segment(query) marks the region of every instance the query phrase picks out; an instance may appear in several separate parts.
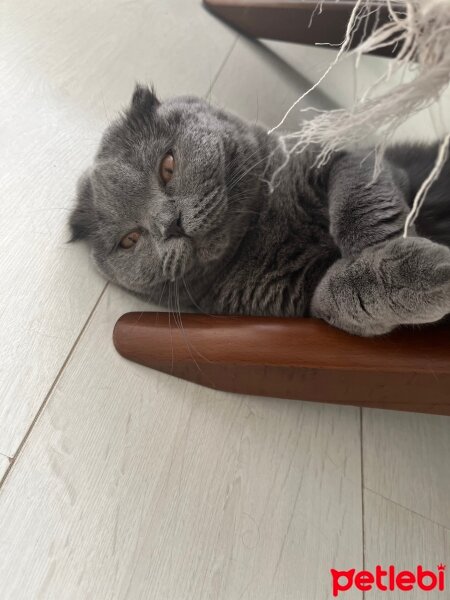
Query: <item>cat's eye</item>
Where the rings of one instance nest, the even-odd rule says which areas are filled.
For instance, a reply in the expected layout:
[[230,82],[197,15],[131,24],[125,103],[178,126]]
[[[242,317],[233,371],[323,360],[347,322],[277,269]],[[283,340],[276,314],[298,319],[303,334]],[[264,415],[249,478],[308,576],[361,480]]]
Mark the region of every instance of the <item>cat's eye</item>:
[[172,179],[175,167],[175,163],[173,155],[171,151],[170,151],[165,154],[162,160],[160,166],[160,175],[161,179],[165,185]]
[[124,249],[129,249],[136,245],[141,235],[142,234],[138,231],[131,231],[122,238],[119,243],[119,246]]

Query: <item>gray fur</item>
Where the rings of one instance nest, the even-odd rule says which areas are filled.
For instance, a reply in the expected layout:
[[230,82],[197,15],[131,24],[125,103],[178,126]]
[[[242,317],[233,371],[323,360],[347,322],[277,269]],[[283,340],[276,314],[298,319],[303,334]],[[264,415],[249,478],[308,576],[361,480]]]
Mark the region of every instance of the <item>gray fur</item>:
[[[170,309],[196,308],[207,313],[300,316],[311,314],[358,335],[382,334],[399,325],[432,322],[450,313],[450,240],[450,168],[446,170],[439,185],[433,187],[424,219],[417,224],[417,232],[441,244],[417,236],[403,241],[400,234],[415,189],[431,168],[437,148],[391,148],[379,178],[372,183],[373,163],[362,154],[341,154],[320,172],[313,168],[313,154],[294,155],[275,182],[275,190],[271,194],[267,183],[284,158],[276,136],[192,97],[174,98],[161,104],[147,87],[137,86],[129,110],[105,132],[92,168],[80,178],[77,203],[70,220],[73,239],[88,238],[96,266],[110,280],[154,302],[166,304]],[[176,164],[173,178],[165,188],[157,175],[161,158],[172,149]],[[119,246],[120,238],[136,228],[142,235],[134,248],[126,250]],[[167,237],[174,219],[181,223],[186,235],[181,237]],[[433,210],[441,216],[433,225]],[[401,159],[409,152],[410,162]],[[416,159],[413,173],[407,172]]]

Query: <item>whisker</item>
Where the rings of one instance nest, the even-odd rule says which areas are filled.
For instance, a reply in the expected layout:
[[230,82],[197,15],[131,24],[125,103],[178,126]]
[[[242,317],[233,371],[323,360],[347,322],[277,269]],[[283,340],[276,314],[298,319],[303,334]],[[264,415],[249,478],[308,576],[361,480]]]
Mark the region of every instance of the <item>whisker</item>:
[[243,165],[249,164],[250,160],[259,152],[259,149],[258,149],[246,156],[245,156],[243,160],[241,155],[237,155],[234,159],[227,163],[226,164],[227,169],[233,171],[236,167],[240,167]]
[[[182,323],[180,303],[179,300],[179,295],[178,282],[175,282],[176,286],[175,289],[177,294],[178,306],[178,314],[180,323],[180,327],[187,346],[189,350],[191,357],[200,373],[203,374],[198,363],[193,354],[192,349],[196,350],[190,343],[187,335]],[[196,351],[199,356],[202,355],[197,351]]]
[[[228,188],[230,192],[249,172],[250,172],[255,168],[262,163],[267,160],[267,163],[263,173],[260,179],[263,181],[267,170],[270,164],[270,159],[276,151],[278,149],[276,148],[270,152],[262,157],[248,169],[240,173],[230,182]],[[247,160],[242,167],[245,168],[249,163]]]
[[252,168],[261,162],[259,159],[255,164],[251,159],[257,154],[257,152],[253,153],[243,161],[240,162],[239,167],[236,172],[228,183],[229,190],[230,189],[234,188],[237,184],[242,178],[242,176],[246,171],[247,167],[252,163]]
[[[228,169],[234,170],[237,165],[239,167],[236,176],[238,176],[240,171],[248,166],[252,161],[253,157],[259,153],[260,149],[258,148],[253,152],[246,156],[242,160],[242,156],[239,155],[229,163],[227,165]],[[231,184],[233,180],[229,183]]]
[[251,167],[242,173],[237,179],[234,183],[229,186],[228,191],[230,191],[249,173],[255,168],[265,161],[267,157],[264,157],[258,161]]
[[[161,302],[162,298],[163,295],[166,288],[167,282],[166,280],[163,285],[162,289],[158,303],[159,306],[162,306]],[[157,324],[159,317],[159,313],[157,315],[156,322]]]
[[[182,323],[181,316],[180,303],[180,299],[179,292],[177,284],[178,298],[178,312],[180,319],[181,327],[183,334],[185,337],[186,343],[189,349],[192,359],[200,373],[203,375],[202,371],[192,352],[193,349],[201,359],[202,358],[208,362],[212,362],[202,354],[193,346],[189,342],[187,338],[185,330]],[[184,278],[183,281],[184,283]]]
[[202,314],[213,317],[218,315],[211,314],[204,311],[198,304],[193,297],[190,290],[189,289],[185,280],[182,276],[182,280],[187,293],[191,301],[194,305],[200,312]]
[[172,363],[171,370],[173,373],[174,365],[174,348],[172,331],[171,318],[171,290],[170,283],[169,281],[168,291],[169,295],[168,296],[169,312],[168,310],[169,320],[169,326],[171,339],[172,357]]

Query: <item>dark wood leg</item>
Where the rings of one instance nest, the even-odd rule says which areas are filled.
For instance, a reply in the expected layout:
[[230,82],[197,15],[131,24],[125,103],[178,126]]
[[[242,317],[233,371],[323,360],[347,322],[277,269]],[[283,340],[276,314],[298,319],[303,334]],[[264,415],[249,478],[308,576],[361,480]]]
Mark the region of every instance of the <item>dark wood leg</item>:
[[[298,2],[291,2],[271,0],[204,0],[204,5],[213,13],[243,33],[251,37],[262,38],[313,45],[319,43],[324,43],[339,46],[344,39],[348,21],[355,3],[350,0],[337,1],[333,0],[323,0],[321,11],[317,0]],[[374,2],[374,9],[378,6],[378,11],[370,16],[367,25],[362,25],[357,29],[353,38],[352,47],[360,43],[364,35],[371,32],[376,24],[380,25],[388,21],[388,13],[386,5],[380,5]],[[375,53],[390,57],[394,56],[398,48],[386,47]]]
[[182,331],[167,313],[144,313],[127,313],[118,320],[114,332],[114,343],[118,352],[126,358],[150,367],[214,389],[249,394],[408,411],[450,415],[450,325],[398,331],[387,336],[369,339],[352,336],[314,319],[297,319],[209,316],[183,313],[177,321],[183,324]]

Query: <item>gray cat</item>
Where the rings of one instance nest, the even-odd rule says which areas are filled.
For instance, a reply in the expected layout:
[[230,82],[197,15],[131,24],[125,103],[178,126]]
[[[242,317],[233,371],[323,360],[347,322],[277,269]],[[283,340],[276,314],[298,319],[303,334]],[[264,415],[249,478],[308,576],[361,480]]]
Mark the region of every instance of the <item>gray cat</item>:
[[362,154],[340,153],[322,169],[314,168],[314,152],[293,155],[270,189],[268,183],[284,158],[277,136],[193,97],[176,98],[160,103],[151,89],[137,85],[128,111],[106,130],[93,165],[79,182],[77,204],[70,218],[73,239],[88,238],[95,263],[106,278],[156,303],[163,303],[173,309],[194,308],[209,313],[290,316],[312,315],[354,334],[366,336],[383,334],[400,325],[436,322],[450,312],[450,163],[429,193],[412,237],[402,238],[403,226],[412,198],[434,163],[437,147],[403,146],[388,150],[380,177],[373,183],[373,160]]

